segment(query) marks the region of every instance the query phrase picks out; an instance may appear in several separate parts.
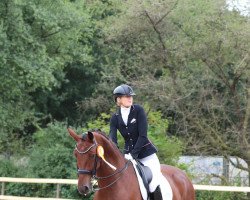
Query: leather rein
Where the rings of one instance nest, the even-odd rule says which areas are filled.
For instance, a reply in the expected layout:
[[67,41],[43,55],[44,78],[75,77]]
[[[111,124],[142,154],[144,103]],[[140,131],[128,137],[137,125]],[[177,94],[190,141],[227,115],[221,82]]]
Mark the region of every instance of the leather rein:
[[[95,160],[93,169],[91,170],[77,168],[77,171],[78,175],[81,174],[86,174],[91,175],[91,178],[98,181],[99,180],[107,179],[112,177],[118,174],[120,174],[124,172],[124,171],[128,169],[129,163],[132,161],[128,160],[125,164],[124,167],[107,176],[103,176],[101,177],[96,175],[98,160],[100,159],[96,152],[95,156],[94,160]],[[82,151],[77,148],[77,144],[76,143],[75,150],[80,154],[85,154],[89,152],[93,147],[97,147],[98,145],[96,141],[97,140],[94,140],[94,144],[87,148],[86,150]],[[117,182],[121,177],[122,175],[119,176],[119,177],[109,184],[107,186],[95,188],[91,190],[96,191],[107,188],[111,186]]]

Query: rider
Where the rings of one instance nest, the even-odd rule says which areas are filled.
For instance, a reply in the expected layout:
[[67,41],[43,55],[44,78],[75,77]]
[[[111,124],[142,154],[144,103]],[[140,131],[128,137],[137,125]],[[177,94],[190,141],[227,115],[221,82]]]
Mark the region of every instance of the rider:
[[135,94],[132,88],[129,85],[123,84],[114,89],[113,93],[115,102],[119,108],[116,113],[112,115],[110,122],[110,137],[113,142],[117,144],[117,131],[118,129],[125,141],[125,146],[124,151],[125,155],[130,153],[133,158],[138,160],[146,166],[147,166],[151,169],[153,176],[152,180],[149,185],[150,194],[150,198],[153,198],[155,200],[162,200],[160,185],[161,175],[160,163],[158,158],[156,154],[157,150],[155,146],[151,143],[147,136],[147,127],[148,127],[146,115],[144,109],[139,105],[133,103],[133,97]]

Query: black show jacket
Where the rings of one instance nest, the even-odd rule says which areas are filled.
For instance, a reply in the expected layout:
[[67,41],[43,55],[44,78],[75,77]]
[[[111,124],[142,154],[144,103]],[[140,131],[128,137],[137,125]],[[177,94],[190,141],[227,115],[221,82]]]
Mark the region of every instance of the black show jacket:
[[128,118],[127,127],[125,124],[122,118],[121,113],[121,109],[119,108],[117,112],[118,113],[113,114],[110,121],[110,131],[109,135],[113,142],[117,144],[117,130],[119,130],[125,141],[124,153],[131,153],[134,158],[140,158],[138,159],[144,158],[157,152],[157,150],[155,146],[151,143],[147,136],[147,129],[148,127],[146,115],[144,109],[139,105],[135,105],[137,104],[131,106],[130,112]]

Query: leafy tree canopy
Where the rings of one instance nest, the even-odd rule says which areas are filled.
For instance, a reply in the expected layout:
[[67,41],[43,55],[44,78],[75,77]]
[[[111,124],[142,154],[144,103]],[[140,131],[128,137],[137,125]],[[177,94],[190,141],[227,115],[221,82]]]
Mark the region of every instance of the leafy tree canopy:
[[[46,111],[48,103],[46,96],[54,89],[60,87],[62,83],[66,83],[65,74],[65,67],[70,66],[74,63],[79,63],[78,67],[85,71],[90,71],[84,73],[94,73],[88,64],[93,61],[88,40],[92,38],[93,32],[88,14],[84,5],[81,1],[74,2],[66,1],[34,1],[22,0],[18,1],[10,0],[4,0],[0,2],[0,14],[1,18],[0,35],[1,46],[0,57],[0,78],[1,82],[0,87],[1,94],[0,101],[0,120],[1,124],[0,133],[1,135],[0,146],[11,153],[10,148],[11,144],[7,145],[11,135],[12,138],[20,138],[20,133],[25,134],[25,127],[36,125],[36,120],[52,113]],[[58,93],[51,99],[60,102],[66,94]],[[43,102],[43,106],[39,105]]]

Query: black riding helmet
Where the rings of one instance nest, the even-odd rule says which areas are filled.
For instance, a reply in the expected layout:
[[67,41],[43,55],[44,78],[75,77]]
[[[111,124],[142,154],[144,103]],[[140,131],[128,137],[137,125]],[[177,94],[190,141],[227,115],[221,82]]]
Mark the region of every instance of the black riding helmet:
[[117,97],[126,96],[132,96],[136,95],[133,90],[129,85],[123,84],[119,86],[114,89],[113,94],[115,99],[115,103],[117,98]]

